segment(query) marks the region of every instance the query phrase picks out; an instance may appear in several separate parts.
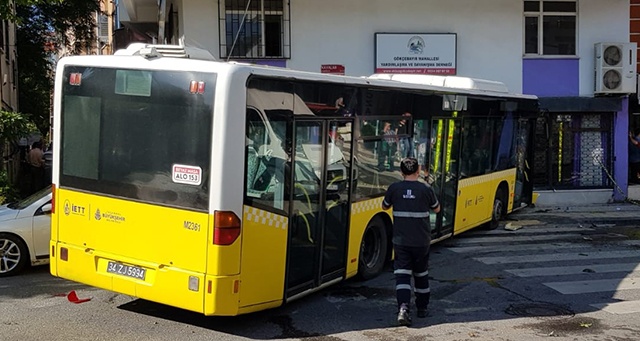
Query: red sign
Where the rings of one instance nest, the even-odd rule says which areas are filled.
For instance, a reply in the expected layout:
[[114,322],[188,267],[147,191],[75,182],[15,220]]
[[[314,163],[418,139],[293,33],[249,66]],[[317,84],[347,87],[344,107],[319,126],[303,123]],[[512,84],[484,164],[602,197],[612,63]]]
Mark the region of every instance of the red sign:
[[324,64],[322,65],[321,66],[321,73],[326,73],[344,75],[345,73],[345,69],[344,65],[336,64]]

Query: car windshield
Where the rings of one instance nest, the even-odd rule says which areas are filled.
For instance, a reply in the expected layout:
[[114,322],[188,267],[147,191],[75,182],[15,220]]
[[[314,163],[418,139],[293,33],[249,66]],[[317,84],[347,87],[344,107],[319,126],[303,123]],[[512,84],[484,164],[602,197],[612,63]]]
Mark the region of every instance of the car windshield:
[[24,209],[46,195],[52,191],[51,186],[47,186],[39,191],[19,201],[7,205],[8,208],[20,210]]

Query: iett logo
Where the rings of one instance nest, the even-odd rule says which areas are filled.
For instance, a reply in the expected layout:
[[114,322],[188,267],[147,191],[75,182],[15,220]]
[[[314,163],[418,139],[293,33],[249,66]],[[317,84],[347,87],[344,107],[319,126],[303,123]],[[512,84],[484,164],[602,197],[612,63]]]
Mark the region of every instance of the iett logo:
[[407,189],[406,194],[403,195],[403,198],[406,199],[415,199],[415,197],[412,193],[412,190],[411,189]]

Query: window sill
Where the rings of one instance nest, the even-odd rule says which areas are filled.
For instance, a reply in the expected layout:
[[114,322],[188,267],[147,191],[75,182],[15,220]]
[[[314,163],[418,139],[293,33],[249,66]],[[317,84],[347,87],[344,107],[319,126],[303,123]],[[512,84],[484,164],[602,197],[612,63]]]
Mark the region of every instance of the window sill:
[[534,55],[528,54],[530,55],[523,55],[522,58],[525,59],[575,59],[579,61],[580,57],[576,55]]

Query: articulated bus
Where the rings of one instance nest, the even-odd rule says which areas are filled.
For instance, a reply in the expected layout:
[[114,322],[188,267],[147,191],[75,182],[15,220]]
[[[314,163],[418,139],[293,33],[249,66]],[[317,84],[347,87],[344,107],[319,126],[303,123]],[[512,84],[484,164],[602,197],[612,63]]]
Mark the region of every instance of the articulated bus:
[[113,55],[65,57],[59,61],[56,72],[54,104],[54,211],[52,215],[50,272],[58,277],[207,315],[237,315],[275,307],[350,277],[373,278],[392,257],[391,244],[392,215],[381,209],[382,196],[389,184],[402,179],[398,162],[407,155],[416,157],[421,163],[423,179],[435,189],[443,209],[429,217],[434,243],[479,226],[494,228],[500,218],[534,200],[529,174],[532,154],[530,138],[538,107],[537,97],[512,94],[500,83],[460,77],[393,74],[356,77],[320,74],[239,63],[172,56],[160,46],[132,46]]

